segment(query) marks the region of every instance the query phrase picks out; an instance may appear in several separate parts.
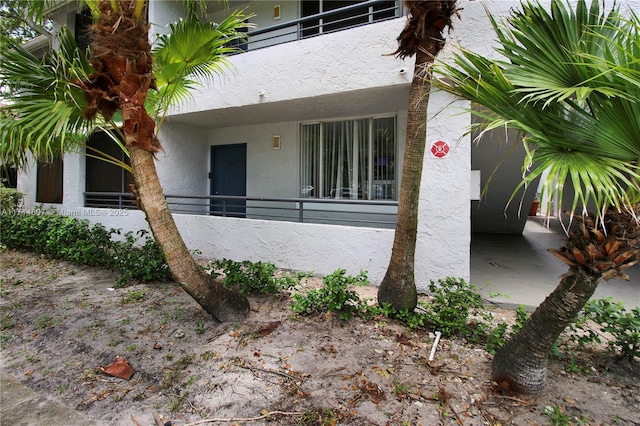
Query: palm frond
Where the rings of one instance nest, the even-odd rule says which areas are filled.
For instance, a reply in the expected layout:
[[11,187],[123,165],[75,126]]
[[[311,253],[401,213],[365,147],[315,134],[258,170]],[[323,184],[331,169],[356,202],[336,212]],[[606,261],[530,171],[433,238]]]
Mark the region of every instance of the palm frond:
[[0,132],[0,138],[2,142],[2,159],[18,166],[24,165],[27,160],[27,153],[33,154],[36,158],[51,159],[67,151],[76,149],[91,129],[91,124],[83,117],[84,93],[75,82],[85,80],[92,70],[83,53],[79,51],[71,34],[64,29],[59,33],[60,49],[45,56],[42,61],[16,44],[5,53],[0,70],[0,82],[10,90],[6,98],[8,105],[2,107],[2,126]]
[[573,211],[593,204],[601,215],[607,207],[622,208],[640,200],[640,170],[637,165],[640,158],[640,90],[640,47],[638,17],[633,13],[630,19],[621,16],[615,6],[607,12],[601,11],[597,0],[593,0],[590,6],[585,1],[577,2],[574,10],[561,1],[551,2],[549,11],[536,2],[523,2],[521,11],[513,11],[506,20],[500,21],[490,16],[504,58],[494,61],[465,49],[460,50],[449,63],[438,62],[434,70],[437,77],[433,83],[448,92],[469,100],[482,107],[471,112],[484,120],[479,125],[486,129],[504,126],[518,130],[527,136],[522,141],[528,152],[523,165],[523,180],[511,197],[549,170],[549,177],[542,182],[542,192],[563,199],[565,186],[570,183],[575,189],[571,203]]
[[160,36],[153,52],[158,91],[154,94],[150,94],[150,110],[160,117],[164,116],[170,106],[187,99],[198,84],[199,79],[207,79],[224,71],[225,67],[230,66],[226,56],[240,51],[239,47],[233,45],[234,41],[245,38],[246,34],[239,30],[250,25],[246,22],[252,15],[245,15],[242,11],[231,12],[221,23],[201,22],[193,14],[187,19],[170,25],[170,34]]
[[522,11],[513,11],[508,21],[508,26],[492,21],[502,47],[498,50],[508,55],[511,65],[507,70],[508,76],[519,92],[528,93],[526,98],[533,101],[560,102],[575,96],[581,102],[593,92],[600,92],[607,96],[619,96],[623,94],[610,86],[607,81],[599,78],[589,67],[589,62],[579,52],[590,52],[594,55],[601,55],[607,45],[606,41],[615,34],[615,29],[619,24],[620,17],[613,9],[607,14],[601,14],[598,2],[593,0],[590,8],[583,2],[578,2],[575,12],[558,1],[551,3],[551,13],[535,4],[525,3]]

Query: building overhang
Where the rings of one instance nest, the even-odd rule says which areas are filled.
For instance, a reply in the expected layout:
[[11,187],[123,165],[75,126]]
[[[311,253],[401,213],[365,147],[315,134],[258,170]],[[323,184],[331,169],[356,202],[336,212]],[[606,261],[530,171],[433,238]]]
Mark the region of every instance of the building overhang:
[[410,85],[406,84],[360,90],[314,97],[275,102],[267,102],[243,106],[171,115],[166,119],[170,121],[205,128],[221,128],[291,121],[310,121],[359,116],[376,115],[399,111],[407,109],[407,102]]

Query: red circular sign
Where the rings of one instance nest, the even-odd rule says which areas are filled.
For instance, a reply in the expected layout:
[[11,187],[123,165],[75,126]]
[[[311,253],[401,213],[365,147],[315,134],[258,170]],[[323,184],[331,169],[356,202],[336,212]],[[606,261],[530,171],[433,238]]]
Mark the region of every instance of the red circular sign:
[[433,143],[431,147],[431,151],[434,156],[438,158],[443,158],[449,153],[450,149],[449,145],[446,142],[442,141],[437,141]]

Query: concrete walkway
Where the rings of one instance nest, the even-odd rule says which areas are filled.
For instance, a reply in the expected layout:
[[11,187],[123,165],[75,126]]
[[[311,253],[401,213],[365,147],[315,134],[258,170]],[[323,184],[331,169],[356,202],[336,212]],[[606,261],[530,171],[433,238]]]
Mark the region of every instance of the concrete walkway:
[[[530,308],[537,307],[556,287],[560,281],[560,276],[568,271],[568,266],[548,252],[549,248],[561,248],[565,235],[558,220],[552,220],[549,227],[545,227],[543,218],[530,218],[527,222],[523,235],[473,234],[471,246],[471,282],[479,288],[481,293],[490,300],[500,304],[515,305],[524,304]],[[615,301],[622,300],[626,308],[640,307],[640,265],[636,265],[626,271],[630,278],[630,282],[619,279],[600,282],[593,298],[612,297]],[[508,296],[508,298],[492,296],[496,292]]]
[[5,426],[89,426],[96,425],[78,412],[65,405],[58,400],[43,393],[37,393],[22,384],[16,379],[6,374],[3,369],[0,373],[0,425]]

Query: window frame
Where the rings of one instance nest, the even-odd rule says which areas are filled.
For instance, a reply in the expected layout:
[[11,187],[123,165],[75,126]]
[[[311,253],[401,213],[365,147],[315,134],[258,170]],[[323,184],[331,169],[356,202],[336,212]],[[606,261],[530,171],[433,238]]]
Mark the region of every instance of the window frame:
[[36,183],[36,203],[58,204],[62,204],[64,196],[64,162],[61,156],[50,161],[37,160]]
[[[89,149],[85,148],[90,155],[84,155],[85,165],[85,174],[84,183],[85,193],[92,193],[91,200],[85,198],[84,207],[92,207],[131,208],[131,200],[127,199],[124,203],[121,195],[109,195],[112,194],[130,194],[130,185],[134,183],[132,174],[122,167],[99,158],[100,154]],[[85,142],[86,146],[97,150],[114,157],[123,162],[129,165],[129,158],[115,143],[107,133],[109,131],[96,131],[89,136]],[[119,186],[114,188],[97,187],[102,182],[107,182]],[[94,195],[98,193],[103,193],[106,195]],[[98,166],[98,170],[93,168]]]
[[[382,114],[336,118],[308,121],[300,122],[298,126],[298,144],[299,154],[298,165],[299,169],[298,176],[298,196],[302,198],[311,200],[324,199],[332,199],[332,197],[323,197],[319,195],[309,196],[303,194],[303,181],[305,154],[305,150],[303,147],[303,127],[311,125],[319,125],[319,143],[323,144],[324,130],[325,124],[332,123],[355,122],[359,120],[368,120],[367,125],[369,129],[367,157],[373,161],[373,132],[374,120],[379,119],[393,119],[393,153],[395,161],[392,192],[392,198],[373,198],[374,172],[370,166],[368,174],[371,178],[367,187],[367,198],[359,198],[354,199],[361,202],[398,201],[399,195],[399,181],[401,172],[398,166],[402,164],[399,160],[399,150],[400,144],[398,139],[399,134],[397,113],[388,113]],[[351,198],[343,197],[337,197],[337,199],[343,199],[348,200]],[[323,151],[323,145],[320,145],[319,151]],[[322,165],[322,160],[318,159],[318,164]],[[321,158],[321,153],[316,154]]]

